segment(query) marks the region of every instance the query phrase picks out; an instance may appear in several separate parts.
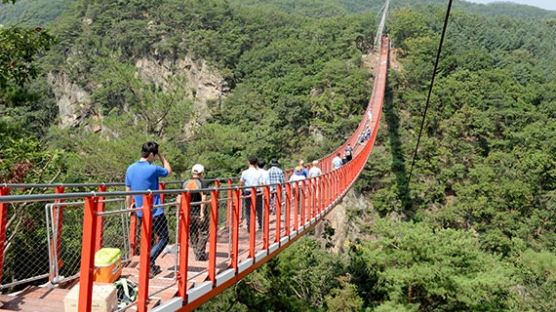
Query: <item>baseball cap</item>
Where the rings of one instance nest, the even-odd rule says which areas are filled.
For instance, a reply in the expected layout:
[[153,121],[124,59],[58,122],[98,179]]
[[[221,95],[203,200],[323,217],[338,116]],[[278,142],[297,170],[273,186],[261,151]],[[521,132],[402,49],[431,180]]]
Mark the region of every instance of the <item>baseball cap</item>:
[[191,170],[193,174],[200,174],[204,172],[204,166],[200,164],[195,164],[192,168],[192,170]]

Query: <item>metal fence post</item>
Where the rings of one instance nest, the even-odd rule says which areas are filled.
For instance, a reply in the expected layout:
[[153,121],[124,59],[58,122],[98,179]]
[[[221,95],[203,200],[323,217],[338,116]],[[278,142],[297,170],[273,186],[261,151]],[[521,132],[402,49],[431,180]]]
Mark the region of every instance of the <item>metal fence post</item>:
[[299,220],[300,200],[301,195],[300,192],[300,186],[298,182],[294,182],[294,189],[293,187],[294,195],[294,211],[293,216],[294,214],[294,230],[297,231],[299,227]]
[[146,312],[147,309],[149,285],[150,257],[153,219],[152,215],[153,199],[153,195],[149,194],[143,196],[143,215],[141,225],[140,257],[139,281],[137,305],[137,310],[140,312]]
[[[159,195],[160,200],[160,204],[164,204],[166,201],[166,195],[167,194],[163,193]],[[164,182],[160,182],[159,185],[159,190],[165,190],[166,188],[166,183]]]
[[286,196],[285,201],[286,205],[285,218],[285,235],[288,236],[290,235],[291,212],[291,198],[292,194],[291,185],[290,183],[286,183]]
[[214,189],[211,192],[211,196],[210,203],[211,207],[210,214],[209,237],[209,243],[208,266],[208,279],[213,282],[217,281],[216,280],[216,255],[217,251],[218,219],[218,200],[219,194],[218,190]]
[[[129,238],[130,242],[129,241],[130,247],[130,258],[134,256],[135,256],[136,252],[137,242],[137,215],[135,211],[132,211],[130,214]],[[134,203],[134,196],[132,196],[132,203]]]
[[250,221],[248,225],[250,234],[249,237],[250,241],[249,242],[249,257],[254,259],[255,255],[256,233],[256,202],[257,190],[256,186],[251,188],[250,201],[251,199],[250,211],[246,211],[246,215],[248,212],[250,215]]
[[188,192],[184,192],[181,194],[180,213],[179,228],[178,230],[180,234],[179,237],[179,264],[178,287],[178,294],[185,302],[187,293],[187,281],[189,245],[190,212],[191,206],[190,204],[191,200],[191,194]]
[[[61,257],[62,236],[64,207],[63,205],[59,205],[65,200],[59,199],[54,201],[56,205],[53,207],[54,221],[53,228],[56,232],[56,239],[55,237],[56,245],[53,241],[51,244],[53,250],[51,250],[52,254],[51,260],[55,262],[55,276],[51,276],[51,280],[59,275],[59,270],[63,265],[63,261]],[[62,186],[55,186],[55,194],[62,194],[65,192],[65,188]]]
[[237,272],[239,255],[239,238],[240,216],[240,208],[242,203],[241,194],[241,190],[237,187],[233,192],[233,203],[232,226],[232,246],[231,261],[231,265],[235,272]]
[[263,249],[268,249],[269,247],[269,229],[270,221],[269,223],[270,205],[270,188],[268,185],[264,187],[263,206]]
[[95,197],[86,197],[84,210],[83,229],[80,273],[79,304],[78,308],[80,312],[91,312],[93,283],[94,263],[94,241],[96,233],[96,225],[98,199]]
[[279,184],[276,186],[276,190],[275,201],[276,202],[275,209],[276,227],[275,242],[279,244],[281,237],[281,232],[282,204],[282,186],[283,185]]
[[[4,248],[6,240],[6,230],[8,215],[8,203],[0,202],[0,245],[2,249],[0,253],[0,284],[2,281],[3,276],[4,256]],[[10,191],[8,187],[0,187],[0,196],[4,196],[8,195]]]
[[300,211],[301,217],[300,215],[301,220],[300,222],[301,226],[304,226],[306,222],[306,208],[307,210],[306,199],[307,199],[305,187],[306,185],[306,180],[304,180],[298,183],[300,194]]
[[226,205],[226,227],[230,227],[232,215],[233,203],[233,192],[232,188],[233,184],[233,180],[231,178],[227,180],[227,185],[229,189],[227,192]]
[[[95,248],[95,252],[102,248],[103,242],[103,220],[102,216],[98,216],[96,220],[97,220],[96,231]],[[99,212],[104,212],[105,208],[104,197],[99,197],[98,200],[98,204],[97,208]],[[101,185],[97,188],[99,192],[106,192],[107,188],[106,189],[106,185]]]

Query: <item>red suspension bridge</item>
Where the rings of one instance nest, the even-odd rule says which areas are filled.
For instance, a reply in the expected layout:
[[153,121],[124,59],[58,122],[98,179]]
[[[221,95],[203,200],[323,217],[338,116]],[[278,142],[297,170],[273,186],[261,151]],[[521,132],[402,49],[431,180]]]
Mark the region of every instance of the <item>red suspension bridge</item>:
[[[372,151],[378,130],[386,86],[389,56],[389,40],[383,37],[374,69],[374,84],[370,101],[358,127],[344,144],[319,161],[323,174],[319,177],[296,182],[263,186],[263,228],[256,231],[255,188],[247,198],[242,195],[245,188],[235,185],[232,179],[213,181],[214,187],[208,188],[209,226],[208,231],[207,260],[196,260],[191,245],[191,208],[200,203],[192,203],[190,192],[183,190],[180,182],[163,182],[159,191],[120,192],[123,183],[50,185],[8,184],[0,185],[0,245],[5,247],[10,235],[9,227],[13,218],[11,214],[18,205],[38,202],[45,205],[46,230],[44,264],[39,263],[32,276],[18,276],[9,280],[2,278],[4,272],[17,271],[5,261],[6,252],[0,254],[0,290],[7,293],[0,296],[0,311],[64,311],[63,300],[73,286],[78,285],[78,311],[92,311],[93,297],[94,254],[102,247],[117,247],[122,250],[123,276],[139,285],[137,299],[118,310],[190,311],[234,284],[275,256],[313,228],[339,203],[355,182],[364,168]],[[149,279],[152,226],[152,209],[162,207],[170,223],[170,246],[157,261],[163,272]],[[342,152],[347,144],[356,146],[352,160],[338,169],[332,170],[331,160],[337,153]],[[126,195],[144,195],[144,206],[133,210],[126,209],[123,203]],[[32,188],[54,189],[54,193],[33,195],[10,195],[11,190]],[[251,201],[249,231],[240,225],[244,199]],[[70,228],[76,226],[81,229],[80,246],[67,247],[72,238],[67,237]],[[16,255],[11,265],[21,266],[42,261]],[[372,130],[370,139],[360,144],[358,139],[368,126]],[[82,221],[78,224],[68,224],[63,218],[70,215]],[[95,192],[66,192],[67,189],[95,188]],[[139,226],[135,213],[138,209],[143,211],[143,220]],[[161,205],[153,207],[153,195],[161,196]],[[271,214],[271,196],[276,196],[276,210]],[[180,195],[183,199],[178,205],[175,199]]]

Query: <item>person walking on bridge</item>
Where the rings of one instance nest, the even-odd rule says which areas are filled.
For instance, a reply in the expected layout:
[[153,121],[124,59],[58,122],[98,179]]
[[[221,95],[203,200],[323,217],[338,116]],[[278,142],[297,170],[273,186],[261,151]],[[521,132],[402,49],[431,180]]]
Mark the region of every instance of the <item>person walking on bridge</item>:
[[352,160],[353,152],[353,147],[348,142],[348,144],[345,148],[345,154],[346,162],[348,162]]
[[[170,165],[166,158],[159,151],[159,145],[155,142],[145,142],[141,149],[141,156],[140,160],[134,163],[127,168],[125,180],[126,191],[144,191],[149,190],[154,191],[159,189],[159,178],[168,176],[172,174],[172,170]],[[160,197],[157,193],[153,199],[152,222],[153,232],[158,238],[157,244],[153,244],[150,254],[151,277],[161,272],[160,267],[155,264],[157,258],[164,249],[169,240],[167,221],[162,208],[158,206],[161,204]],[[134,196],[136,208],[143,207],[143,195]],[[143,214],[143,210],[136,210],[139,222],[141,222]],[[126,196],[126,207],[131,207],[131,196]],[[163,167],[153,164],[157,156],[162,163]]]
[[319,177],[322,173],[321,169],[318,166],[318,162],[319,161],[315,160],[312,162],[312,166],[309,171],[308,176],[310,178],[312,178]]
[[[190,191],[191,196],[190,200],[191,204],[191,215],[189,228],[190,234],[190,239],[196,260],[201,261],[206,261],[208,258],[206,251],[206,245],[208,240],[209,218],[207,199],[207,193],[201,190],[207,189],[208,185],[204,179],[204,166],[200,164],[195,164],[191,169],[192,178],[183,184],[183,188]],[[178,197],[178,203],[180,202],[181,197]]]
[[342,158],[339,156],[342,154],[338,153],[337,153],[335,157],[332,160],[332,167],[333,169],[337,169],[341,167],[343,164]]
[[[243,195],[245,196],[244,205],[244,214],[247,228],[248,232],[250,231],[251,213],[251,197],[252,187],[258,187],[264,183],[263,179],[262,171],[258,169],[258,160],[256,156],[250,156],[248,159],[249,168],[242,172],[240,180],[240,186],[249,188],[243,190]],[[255,206],[256,214],[257,219],[259,228],[262,228],[262,200],[261,196],[256,196],[256,202]]]
[[[276,159],[272,159],[270,163],[271,167],[268,171],[269,177],[269,184],[279,184],[283,184],[285,181],[284,174],[281,168],[279,168],[279,164]],[[274,213],[276,209],[277,203],[277,189],[276,185],[272,185],[271,188],[271,202],[270,200],[271,208],[271,212]]]
[[302,168],[302,172],[305,178],[308,178],[308,171],[305,167],[304,162],[304,160],[300,159],[298,163],[298,166]]
[[298,199],[298,206],[293,206],[297,211],[298,215],[300,213],[302,205],[302,185],[300,181],[306,180],[306,176],[304,172],[304,168],[301,166],[297,166],[289,180],[292,186],[293,197]]

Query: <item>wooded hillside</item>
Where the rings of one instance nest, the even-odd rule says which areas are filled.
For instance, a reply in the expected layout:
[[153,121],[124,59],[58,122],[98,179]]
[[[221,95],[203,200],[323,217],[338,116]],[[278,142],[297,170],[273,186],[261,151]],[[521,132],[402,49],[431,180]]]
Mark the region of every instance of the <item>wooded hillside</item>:
[[[410,184],[408,175],[446,7],[435,1],[398,1],[390,12],[386,28],[392,42],[392,66],[378,143],[363,175],[345,205],[347,220],[342,229],[346,238],[338,250],[334,227],[328,225],[284,251],[281,255],[200,309],[214,311],[556,311],[556,115],[556,20],[553,13],[528,7],[501,4],[489,6],[455,2],[423,137]],[[138,157],[138,143],[152,138],[160,142],[178,174],[183,176],[194,162],[204,163],[210,177],[237,175],[249,154],[278,159],[287,166],[299,158],[311,160],[335,147],[353,130],[370,96],[372,77],[361,57],[371,51],[380,1],[247,0],[77,1],[43,32],[18,26],[22,35],[13,39],[14,28],[0,28],[2,48],[20,51],[17,39],[27,43],[25,52],[0,60],[0,135],[0,182],[76,182],[121,180],[126,166]],[[37,233],[30,231],[20,241]]]

